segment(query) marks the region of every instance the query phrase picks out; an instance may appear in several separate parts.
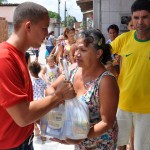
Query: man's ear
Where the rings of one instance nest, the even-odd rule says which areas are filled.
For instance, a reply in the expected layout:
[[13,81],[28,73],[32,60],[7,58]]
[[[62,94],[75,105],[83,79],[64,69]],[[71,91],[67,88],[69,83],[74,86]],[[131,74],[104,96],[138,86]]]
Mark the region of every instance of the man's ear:
[[103,50],[101,49],[100,48],[97,52],[97,58],[99,59],[102,55],[103,54]]
[[30,32],[31,30],[31,21],[27,21],[25,24],[25,27],[26,31]]

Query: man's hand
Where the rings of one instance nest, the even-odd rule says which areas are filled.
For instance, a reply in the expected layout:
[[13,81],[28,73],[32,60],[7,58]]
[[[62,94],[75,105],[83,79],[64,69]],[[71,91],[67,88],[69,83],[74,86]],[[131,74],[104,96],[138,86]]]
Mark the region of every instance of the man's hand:
[[62,83],[58,86],[57,87],[55,93],[58,97],[61,97],[61,99],[65,100],[74,98],[76,95],[75,90],[74,92],[73,84],[72,86],[71,82],[67,81],[62,81],[64,82],[60,82]]

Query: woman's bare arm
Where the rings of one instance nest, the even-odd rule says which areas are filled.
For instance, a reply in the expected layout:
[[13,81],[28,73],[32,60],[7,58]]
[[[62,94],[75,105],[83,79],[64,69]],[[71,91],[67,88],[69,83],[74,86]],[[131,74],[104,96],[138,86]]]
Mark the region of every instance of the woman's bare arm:
[[105,132],[112,127],[116,119],[116,114],[118,105],[119,97],[119,90],[116,79],[114,77],[110,76],[104,76],[101,81],[100,86],[99,94],[100,110],[101,121],[93,126],[90,130],[88,137],[91,138],[99,136]]

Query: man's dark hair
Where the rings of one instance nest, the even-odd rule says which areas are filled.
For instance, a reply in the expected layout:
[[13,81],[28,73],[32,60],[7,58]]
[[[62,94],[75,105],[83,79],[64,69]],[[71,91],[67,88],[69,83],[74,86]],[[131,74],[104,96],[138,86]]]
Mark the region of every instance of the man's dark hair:
[[38,4],[31,2],[25,2],[23,3],[22,3],[19,5],[18,6],[15,10],[14,14],[13,19],[14,28],[18,28],[23,21],[25,20],[29,20],[33,22],[34,23],[38,23],[36,22],[40,21],[43,16],[48,15],[48,12],[46,8]]
[[150,12],[150,0],[136,0],[132,5],[131,7],[131,11],[132,13],[136,11],[146,10],[146,11]]
[[110,29],[112,29],[118,32],[116,33],[119,33],[119,27],[115,24],[113,24],[109,26],[107,30],[109,32]]

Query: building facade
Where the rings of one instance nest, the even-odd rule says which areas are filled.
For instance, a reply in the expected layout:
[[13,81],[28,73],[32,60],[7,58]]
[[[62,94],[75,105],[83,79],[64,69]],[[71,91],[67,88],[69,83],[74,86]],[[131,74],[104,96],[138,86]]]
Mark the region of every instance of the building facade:
[[7,34],[9,37],[13,30],[13,22],[12,24],[13,20],[13,17],[14,11],[19,4],[11,4],[7,3],[9,4],[0,4],[0,17],[6,18],[4,19],[7,21],[8,25],[7,27],[8,29],[7,33],[4,34]]
[[8,38],[8,23],[5,18],[1,17],[0,18],[0,43],[7,40]]
[[81,8],[81,12],[83,13],[83,24],[82,22],[83,25],[84,30],[85,28],[89,28],[93,27],[93,0],[76,0],[77,5]]
[[[131,11],[130,11],[132,3],[136,0],[78,0],[77,3],[81,8],[81,10],[83,13],[84,15],[84,12],[89,11],[89,8],[86,4],[88,5],[89,2],[88,1],[89,1],[94,4],[90,6],[93,6],[93,27],[101,30],[104,35],[106,35],[105,36],[107,40],[108,36],[107,29],[109,25],[114,24],[118,25],[120,30],[120,33],[127,31],[127,29],[125,23],[125,19],[129,16],[131,15]],[[84,9],[82,9],[83,6]]]

